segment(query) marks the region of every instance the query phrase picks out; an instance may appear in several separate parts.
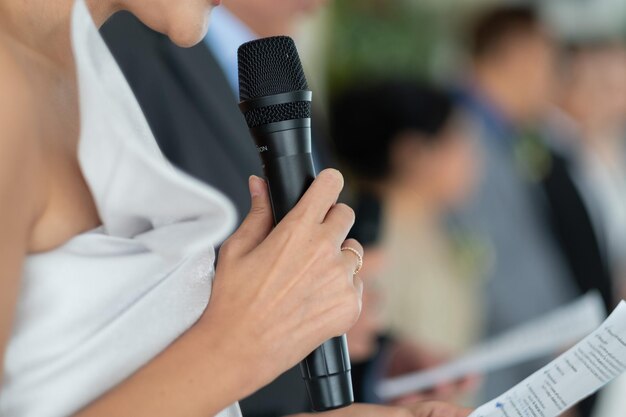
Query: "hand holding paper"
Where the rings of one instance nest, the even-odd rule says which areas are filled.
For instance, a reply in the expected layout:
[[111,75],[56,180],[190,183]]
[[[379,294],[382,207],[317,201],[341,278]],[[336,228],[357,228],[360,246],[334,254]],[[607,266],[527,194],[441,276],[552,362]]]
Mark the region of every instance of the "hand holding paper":
[[386,401],[409,394],[429,389],[439,384],[457,380],[472,374],[482,374],[546,355],[555,353],[577,342],[597,328],[605,317],[605,312],[601,296],[597,293],[591,293],[545,316],[507,332],[475,348],[465,356],[457,360],[433,369],[409,374],[385,380],[378,386],[378,395]]
[[618,376],[626,371],[626,302],[622,301],[616,310],[599,328],[567,352],[501,396],[477,409],[470,417],[556,417],[577,403],[598,390]]

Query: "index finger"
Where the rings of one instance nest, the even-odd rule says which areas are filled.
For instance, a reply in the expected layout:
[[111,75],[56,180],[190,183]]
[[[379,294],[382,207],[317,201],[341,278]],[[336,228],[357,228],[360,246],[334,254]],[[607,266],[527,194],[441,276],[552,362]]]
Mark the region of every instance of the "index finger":
[[344,185],[344,180],[342,174],[338,171],[334,169],[326,169],[320,173],[291,212],[292,214],[304,217],[316,223],[322,223],[326,217],[327,213],[336,203]]

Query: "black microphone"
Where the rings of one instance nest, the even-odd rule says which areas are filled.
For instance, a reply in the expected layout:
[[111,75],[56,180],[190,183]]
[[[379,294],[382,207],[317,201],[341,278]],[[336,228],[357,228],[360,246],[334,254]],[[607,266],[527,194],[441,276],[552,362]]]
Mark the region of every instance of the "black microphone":
[[[311,154],[311,107],[312,93],[309,89],[295,44],[291,38],[281,36],[262,39],[243,44],[238,50],[240,106],[255,142],[261,158],[266,179],[268,183],[275,223],[279,222],[296,204],[316,177]],[[351,377],[351,368],[346,339],[344,335],[327,341],[306,357],[300,364],[301,371],[314,411],[324,411],[351,405],[354,400]]]

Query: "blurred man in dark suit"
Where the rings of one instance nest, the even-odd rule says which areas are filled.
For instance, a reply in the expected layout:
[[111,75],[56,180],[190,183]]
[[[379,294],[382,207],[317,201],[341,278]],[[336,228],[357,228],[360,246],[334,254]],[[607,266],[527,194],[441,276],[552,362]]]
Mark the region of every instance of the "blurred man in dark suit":
[[[549,166],[541,181],[546,198],[546,209],[553,234],[565,257],[572,277],[582,291],[596,289],[601,293],[609,312],[616,306],[623,279],[626,263],[625,233],[626,229],[626,159],[624,137],[626,122],[626,54],[621,44],[610,39],[596,39],[569,45],[562,51],[557,102],[558,106],[551,111],[540,133],[545,144],[546,153],[549,157]],[[595,396],[579,405],[580,415],[587,416],[595,406]]]
[[[626,48],[619,42],[608,37],[604,39],[596,38],[569,44],[562,53],[561,72],[558,105],[550,115],[545,134],[550,140],[551,147],[563,163],[576,188],[580,190],[582,201],[590,214],[589,225],[598,237],[599,252],[607,270],[614,278],[616,290],[626,275],[626,160],[626,60]],[[577,249],[581,264],[594,258],[583,256],[583,247],[590,237],[580,236],[577,245],[582,248],[571,247],[573,252]],[[588,269],[587,275],[599,279],[597,269]],[[564,225],[562,234],[573,233]],[[571,205],[564,202],[564,208]]]
[[[466,222],[492,244],[494,255],[494,263],[486,289],[488,301],[487,306],[488,334],[495,334],[547,312],[592,289],[600,289],[608,308],[611,302],[610,280],[588,212],[562,158],[552,151],[538,132],[538,127],[549,109],[556,85],[556,45],[549,30],[533,7],[509,5],[492,10],[476,22],[471,34],[472,78],[459,96],[473,121],[478,145],[481,151],[485,167],[478,194],[462,215]],[[496,372],[486,380],[486,396],[490,398],[522,380],[544,363],[547,359]],[[589,415],[592,402],[587,402],[576,410],[583,416]]]

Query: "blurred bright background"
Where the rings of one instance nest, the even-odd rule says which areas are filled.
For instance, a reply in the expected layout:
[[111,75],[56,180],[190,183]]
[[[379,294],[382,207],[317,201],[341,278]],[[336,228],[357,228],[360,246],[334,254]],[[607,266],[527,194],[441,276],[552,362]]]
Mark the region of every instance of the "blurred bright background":
[[339,88],[347,82],[360,78],[408,75],[440,81],[445,81],[461,73],[465,47],[464,30],[475,16],[491,7],[503,4],[531,4],[538,9],[561,42],[573,42],[606,39],[626,40],[626,2],[619,0],[547,0],[541,1],[449,0],[334,0],[301,26],[298,43],[309,71],[308,76],[313,79],[316,87],[324,92]]
[[464,29],[474,16],[494,5],[505,4],[532,4],[539,9],[560,41],[564,42],[583,41],[608,38],[626,40],[626,2],[619,0],[553,0],[521,2],[499,0],[334,0],[300,27],[298,42],[308,69],[308,75],[323,98],[327,92],[339,89],[355,77],[379,77],[404,75],[435,80],[441,82],[459,75],[459,67],[465,58],[464,51]]

